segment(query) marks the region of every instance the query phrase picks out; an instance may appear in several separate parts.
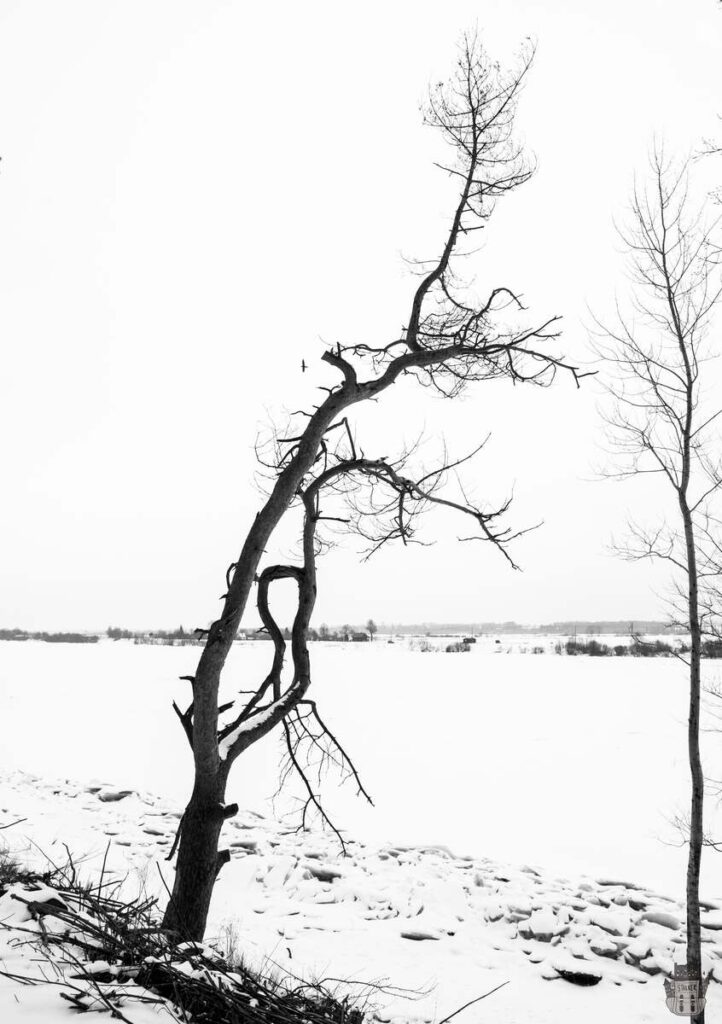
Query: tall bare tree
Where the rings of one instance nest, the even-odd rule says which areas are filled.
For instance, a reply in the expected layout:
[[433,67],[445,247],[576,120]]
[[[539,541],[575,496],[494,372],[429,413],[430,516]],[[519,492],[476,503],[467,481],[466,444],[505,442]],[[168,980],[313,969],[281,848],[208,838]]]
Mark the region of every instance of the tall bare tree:
[[[353,768],[307,696],[312,677],[306,636],[316,597],[316,565],[321,529],[330,523],[355,529],[369,540],[371,551],[391,540],[412,541],[418,513],[433,504],[455,511],[470,523],[473,538],[491,543],[513,563],[507,547],[517,534],[504,523],[508,504],[496,509],[481,508],[462,495],[442,496],[441,485],[467,459],[449,460],[431,471],[410,475],[406,459],[368,458],[360,448],[347,415],[357,404],[377,399],[406,375],[450,398],[470,383],[505,378],[514,383],[549,384],[562,367],[576,377],[576,369],[546,350],[546,343],[557,335],[556,317],[529,325],[517,295],[506,286],[494,286],[481,303],[467,297],[454,274],[454,259],[462,245],[487,224],[498,199],[528,181],[531,171],[512,133],[518,98],[533,56],[527,49],[514,69],[506,73],[488,59],[477,37],[464,37],[452,78],[431,90],[425,121],[443,135],[451,154],[443,168],[459,185],[447,235],[437,258],[425,265],[412,299],[405,328],[382,346],[338,344],[320,357],[338,376],[317,408],[296,414],[297,428],[276,443],[268,495],[249,530],[237,560],[229,568],[222,612],[209,628],[195,674],[189,678],[193,696],[185,712],[175,708],[194,752],[195,780],[179,831],[175,881],[165,917],[165,927],[197,940],[203,935],[215,879],[229,852],[217,850],[223,821],[238,809],[224,803],[229,770],[240,755],[278,726],[284,729],[290,766],[299,772],[307,788],[309,807],[324,813],[299,759],[299,745],[322,749],[359,780]],[[274,657],[269,673],[240,704],[218,706],[221,674],[255,584],[260,617],[273,642]],[[258,566],[280,519],[297,508],[302,516],[299,564]],[[268,604],[273,582],[293,579],[299,595],[291,637],[291,679],[282,682],[285,642]],[[330,514],[329,502],[346,501],[350,515]]]
[[691,650],[686,662],[689,680],[688,753],[691,778],[691,797],[688,823],[687,918],[687,965],[701,978],[699,887],[701,855],[704,842],[703,817],[704,782],[700,751],[701,640],[714,615],[710,600],[719,569],[715,556],[714,503],[722,482],[715,427],[721,409],[714,404],[708,338],[711,316],[720,297],[719,251],[713,240],[715,225],[706,220],[704,208],[695,209],[689,198],[688,165],[674,166],[658,147],[652,155],[650,183],[633,191],[631,227],[619,233],[629,256],[632,290],[628,312],[617,309],[617,322],[611,327],[601,324],[597,349],[606,367],[605,385],[612,399],[608,415],[610,445],[618,457],[618,466],[609,475],[632,478],[647,474],[661,479],[672,499],[674,515],[651,528],[633,523],[627,540],[618,550],[628,560],[658,559],[671,567],[674,575],[673,617],[690,631]]

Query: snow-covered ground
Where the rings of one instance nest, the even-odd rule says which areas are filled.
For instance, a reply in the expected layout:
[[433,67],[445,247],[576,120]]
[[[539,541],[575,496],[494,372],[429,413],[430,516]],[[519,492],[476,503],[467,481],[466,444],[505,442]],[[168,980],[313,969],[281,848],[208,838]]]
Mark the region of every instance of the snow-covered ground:
[[[353,756],[376,803],[373,809],[329,778],[325,792],[339,822],[356,838],[377,842],[443,843],[460,852],[533,862],[557,870],[623,875],[673,894],[682,890],[685,856],[668,821],[686,804],[686,689],[682,666],[674,659],[602,659],[493,653],[477,645],[467,654],[419,653],[402,644],[312,644],[315,696],[331,727]],[[91,645],[0,642],[0,739],[3,767],[84,780],[97,777],[183,801],[188,793],[191,768],[187,743],[169,704],[188,699],[188,685],[176,677],[193,671],[199,649],[143,646],[109,641]],[[266,814],[276,786],[278,747],[274,738],[250,750],[234,767],[228,798]],[[225,678],[226,694],[253,686],[266,670],[271,651],[265,642],[235,646]],[[709,853],[704,888],[716,894],[722,861]],[[705,735],[710,773],[720,778],[717,735]],[[706,678],[715,679],[721,666],[713,661],[704,665]]]
[[[314,644],[315,694],[331,725],[353,754],[377,803],[372,809],[328,784],[329,804],[351,840],[351,856],[342,861],[330,835],[298,836],[274,814],[268,800],[275,788],[278,749],[272,741],[248,753],[237,765],[229,793],[245,810],[227,829],[235,856],[221,876],[212,916],[215,932],[237,931],[239,943],[296,971],[389,982],[429,992],[416,1004],[386,999],[384,1014],[439,1019],[465,1001],[508,979],[510,984],[469,1012],[469,1019],[521,1024],[571,1019],[653,1021],[666,1015],[660,978],[646,972],[667,966],[680,937],[685,856],[668,821],[684,804],[686,691],[681,666],[673,659],[590,659],[508,653],[504,658],[478,644],[467,654],[424,653],[379,642],[372,644]],[[156,857],[171,837],[189,784],[189,753],[169,704],[187,695],[177,676],[192,671],[197,650],[106,642],[85,646],[0,643],[0,733],[3,816],[29,819],[4,834],[16,845],[31,837],[44,851],[62,851],[61,842],[100,861],[109,838],[113,865],[157,885]],[[228,694],[257,682],[271,653],[268,644],[237,645],[225,680]],[[718,854],[707,853],[703,891],[713,908],[722,907]],[[573,961],[603,975],[599,985],[577,989],[558,974]],[[136,791],[118,802],[86,789],[93,782]],[[716,928],[707,932],[709,955],[722,953]],[[705,737],[711,755],[719,744],[716,734]],[[722,915],[711,908],[706,923],[716,926]],[[704,667],[709,679],[717,672],[713,662]]]
[[[445,846],[413,846],[351,842],[345,859],[329,836],[296,834],[269,818],[242,811],[226,830],[232,858],[220,876],[208,938],[242,951],[251,963],[271,965],[309,979],[342,978],[362,992],[370,981],[418,993],[414,999],[390,991],[373,996],[379,1020],[438,1021],[467,1001],[504,984],[489,1000],[468,1011],[468,1019],[506,1024],[554,1024],[567,1020],[640,1022],[658,1020],[665,1014],[662,976],[684,949],[682,907],[666,896],[610,878],[569,877],[481,857],[457,856]],[[24,853],[38,867],[65,860],[64,844],[87,856],[81,868],[90,875],[107,859],[106,872],[128,874],[127,889],[160,890],[158,871],[171,875],[161,856],[168,850],[178,823],[178,809],[169,801],[105,786],[52,782],[15,771],[3,778],[2,817],[24,816],[27,820],[7,834],[11,844],[22,851],[25,833],[37,844]],[[0,980],[0,1019],[25,1024],[30,1016],[58,1024],[67,1017],[55,990],[30,989]],[[0,899],[0,917],[11,928],[0,933],[1,969],[20,975],[36,969],[11,926],[29,922],[11,898]],[[722,981],[722,901],[704,911],[706,965]],[[138,1011],[138,1024],[149,1020],[148,1011]]]

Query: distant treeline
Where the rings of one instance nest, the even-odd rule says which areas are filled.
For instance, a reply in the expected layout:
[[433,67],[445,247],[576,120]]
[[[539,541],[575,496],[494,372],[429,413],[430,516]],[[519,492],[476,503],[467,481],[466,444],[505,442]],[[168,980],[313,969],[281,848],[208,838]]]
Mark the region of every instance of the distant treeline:
[[[437,636],[493,637],[501,635],[552,635],[569,637],[568,642],[555,644],[556,653],[583,654],[594,656],[627,656],[642,657],[685,652],[688,648],[679,644],[673,647],[661,640],[645,641],[639,637],[676,633],[676,629],[663,622],[648,620],[634,622],[614,621],[576,621],[558,622],[535,626],[525,626],[515,622],[466,624],[461,623],[404,625],[383,624],[378,627],[370,619],[365,627],[353,626],[330,627],[324,624],[317,629],[309,628],[308,638],[313,641],[355,642],[372,640],[377,633],[429,637]],[[182,625],[174,630],[139,631],[110,627],[102,634],[71,632],[38,632],[19,629],[0,629],[0,640],[20,641],[31,640],[65,643],[95,643],[104,635],[113,640],[131,640],[137,644],[178,645],[198,645],[204,642],[205,634],[203,630],[188,631]],[[722,658],[722,641],[706,641],[703,646],[703,657]],[[271,640],[264,630],[249,629],[238,632],[238,640]],[[609,645],[593,638],[606,635],[635,637],[630,643]],[[282,630],[285,640],[291,640],[290,629]],[[577,640],[578,636],[591,638],[587,640]]]
[[98,635],[72,632],[35,632],[18,629],[0,629],[0,640],[20,641],[37,640],[54,643],[94,643],[98,642]]
[[533,625],[519,623],[515,621],[466,623],[379,624],[378,631],[383,634],[400,634],[429,636],[466,635],[478,636],[517,635],[559,635],[564,636],[589,635],[661,635],[678,633],[678,629],[667,622],[655,620],[627,620],[565,620]]
[[[203,643],[205,638],[204,630],[189,632],[181,625],[177,630],[134,631],[110,626],[104,635],[113,640],[131,640],[137,644],[166,645],[176,646],[185,645],[195,645]],[[365,628],[346,626],[333,630],[323,624],[317,630],[311,627],[308,631],[308,639],[314,641],[367,641],[373,638],[376,628],[371,621]],[[264,630],[241,630],[237,635],[238,640],[271,640],[269,634]],[[283,639],[290,641],[291,637],[290,628],[282,628]]]
[[[688,654],[690,649],[688,644],[677,644],[673,646],[661,640],[647,641],[636,639],[629,644],[608,645],[593,639],[586,641],[569,640],[565,644],[557,643],[555,649],[556,654],[585,655],[596,657],[616,656],[621,657],[665,657]],[[702,658],[722,658],[722,640],[709,640],[702,643]]]
[[202,635],[200,631],[187,632],[182,625],[175,630],[135,631],[113,627],[109,627],[106,631],[106,636],[113,640],[132,640],[137,644],[165,645],[172,646],[197,645],[202,643]]

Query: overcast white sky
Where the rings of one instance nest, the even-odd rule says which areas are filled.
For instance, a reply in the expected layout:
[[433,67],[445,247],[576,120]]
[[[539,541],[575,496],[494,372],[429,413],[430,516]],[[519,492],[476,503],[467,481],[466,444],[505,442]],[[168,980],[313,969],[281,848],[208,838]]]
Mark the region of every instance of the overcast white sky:
[[[623,214],[634,170],[641,170],[654,131],[683,153],[717,131],[722,105],[722,6],[712,0],[612,0],[606,4],[553,0],[254,4],[216,0],[131,2],[0,0],[0,334],[3,350],[0,396],[3,495],[0,534],[0,624],[42,628],[203,624],[216,615],[225,566],[235,557],[259,500],[253,485],[253,439],[269,417],[308,404],[327,371],[318,363],[325,342],[391,339],[404,321],[414,283],[402,258],[435,254],[449,216],[449,184],[432,165],[437,144],[417,112],[428,82],[447,74],[459,32],[477,22],[491,51],[504,60],[527,34],[538,39],[538,56],[521,108],[520,130],[540,164],[535,180],[500,207],[482,251],[469,266],[481,291],[503,283],[522,292],[535,315],[564,314],[564,351],[584,357],[586,303],[602,311],[625,284],[611,218]],[[515,552],[526,571],[514,574],[491,548],[456,544],[457,523],[437,516],[427,522],[435,547],[390,550],[363,566],[350,551],[323,560],[316,622],[389,621],[635,617],[659,615],[663,577],[616,561],[605,548],[630,509],[640,519],[656,515],[659,498],[639,488],[590,481],[600,430],[594,390],[562,381],[550,391],[481,384],[457,405],[401,389],[361,420],[367,453],[393,454],[395,435],[444,437],[456,452],[491,430],[493,440],[471,475],[477,496],[499,497],[516,485],[516,523],[546,521]]]

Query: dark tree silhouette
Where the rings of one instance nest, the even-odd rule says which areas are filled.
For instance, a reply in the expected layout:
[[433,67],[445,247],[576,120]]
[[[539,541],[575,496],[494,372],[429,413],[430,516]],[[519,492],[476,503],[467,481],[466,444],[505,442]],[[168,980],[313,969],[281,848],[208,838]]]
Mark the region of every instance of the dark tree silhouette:
[[[651,179],[647,189],[634,189],[631,229],[621,237],[630,256],[633,290],[630,313],[620,313],[615,327],[602,325],[597,349],[607,366],[606,386],[613,400],[608,417],[611,445],[621,464],[609,474],[628,478],[650,473],[665,483],[676,507],[671,525],[665,521],[653,528],[630,523],[630,538],[618,548],[623,557],[633,561],[648,559],[664,561],[674,572],[673,619],[690,632],[691,649],[686,662],[689,680],[688,753],[692,781],[689,819],[684,818],[689,846],[687,881],[687,958],[694,975],[701,979],[699,884],[702,847],[705,842],[703,827],[704,782],[700,751],[700,706],[702,637],[715,626],[720,608],[714,595],[721,568],[714,500],[722,485],[719,451],[712,431],[722,410],[711,402],[710,390],[704,388],[709,353],[705,338],[712,313],[720,297],[719,253],[703,211],[692,210],[688,197],[688,168],[672,166],[657,149],[651,159]],[[693,1019],[702,1024],[704,1013]]]
[[[355,769],[307,695],[312,680],[307,640],[316,594],[316,561],[323,528],[351,528],[367,539],[370,553],[393,539],[411,543],[419,514],[433,504],[453,511],[469,523],[471,539],[489,542],[514,565],[508,544],[522,532],[505,525],[508,502],[500,508],[480,508],[463,495],[443,496],[442,483],[472,456],[445,462],[430,471],[413,474],[407,467],[409,453],[394,459],[367,456],[360,448],[347,415],[357,404],[378,399],[405,375],[449,398],[458,395],[467,384],[504,378],[514,383],[550,384],[561,368],[577,379],[577,370],[545,348],[558,334],[556,317],[529,324],[518,296],[506,286],[494,286],[480,303],[466,297],[453,271],[454,257],[462,244],[486,226],[497,201],[528,180],[531,170],[512,134],[518,97],[532,61],[531,49],[524,52],[517,67],[507,74],[489,60],[476,37],[465,37],[450,81],[431,89],[425,122],[440,132],[449,145],[450,157],[443,170],[458,183],[458,195],[439,257],[423,265],[404,329],[382,346],[339,344],[323,352],[322,361],[337,375],[318,407],[295,414],[298,429],[275,439],[274,457],[262,459],[271,476],[267,497],[250,528],[238,558],[228,569],[222,613],[205,634],[205,644],[195,674],[188,678],[193,693],[186,711],[175,708],[193,751],[195,774],[193,789],[179,829],[175,881],[165,917],[166,928],[192,939],[202,938],[215,879],[230,854],[217,850],[223,822],[238,809],[224,803],[229,770],[240,755],[278,726],[286,733],[287,769],[299,773],[308,794],[303,813],[314,810],[330,825],[302,762],[303,748],[341,766],[364,792]],[[273,660],[266,678],[241,702],[219,707],[220,676],[255,585],[259,615],[273,643]],[[273,532],[290,509],[300,509],[303,521],[299,564],[258,567]],[[293,580],[299,593],[291,635],[291,679],[284,684],[281,673],[287,645],[268,605],[271,586],[279,580]],[[332,514],[328,505],[342,501],[349,515]]]

